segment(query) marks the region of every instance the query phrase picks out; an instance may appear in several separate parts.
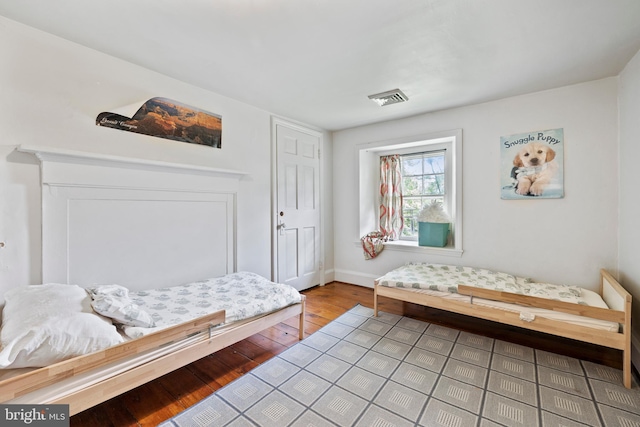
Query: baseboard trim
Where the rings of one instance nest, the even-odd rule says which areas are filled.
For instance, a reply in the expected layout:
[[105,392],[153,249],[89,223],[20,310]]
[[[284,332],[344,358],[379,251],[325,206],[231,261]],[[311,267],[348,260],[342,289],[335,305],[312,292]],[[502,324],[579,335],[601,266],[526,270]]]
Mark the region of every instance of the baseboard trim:
[[323,274],[324,280],[323,285],[331,282],[335,281],[335,273],[334,269],[326,269],[328,270],[324,270],[324,276]]
[[337,269],[335,271],[335,281],[358,285],[370,288],[374,288],[374,281],[381,275],[375,275],[365,274],[361,272],[345,270]]

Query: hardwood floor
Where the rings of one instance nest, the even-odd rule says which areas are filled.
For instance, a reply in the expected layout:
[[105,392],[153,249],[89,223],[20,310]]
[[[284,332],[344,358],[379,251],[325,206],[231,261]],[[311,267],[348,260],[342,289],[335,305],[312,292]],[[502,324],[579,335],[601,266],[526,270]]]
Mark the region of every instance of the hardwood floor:
[[[155,426],[198,402],[226,384],[236,379],[297,342],[297,319],[294,318],[262,332],[97,406],[72,416],[70,426],[113,426],[117,427],[136,426]],[[621,352],[597,346],[510,327],[412,304],[381,298],[379,302],[380,310],[415,318],[495,338],[620,368],[621,364]],[[321,287],[316,287],[304,292],[307,296],[306,335],[312,334],[357,304],[373,308],[373,290],[355,285],[334,282]]]

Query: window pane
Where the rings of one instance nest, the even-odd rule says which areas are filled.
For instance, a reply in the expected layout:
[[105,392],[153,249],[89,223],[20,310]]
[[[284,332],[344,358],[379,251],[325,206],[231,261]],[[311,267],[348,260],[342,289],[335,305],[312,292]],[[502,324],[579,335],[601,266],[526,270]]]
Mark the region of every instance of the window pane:
[[444,174],[444,154],[440,154],[436,156],[424,156],[424,174]]
[[421,156],[419,157],[410,156],[404,157],[403,155],[402,160],[402,166],[403,176],[414,175],[423,175],[422,166],[422,160]]
[[422,197],[407,197],[403,199],[403,207],[404,227],[402,233],[402,237],[408,237],[417,236],[418,225],[417,221],[417,217],[419,213],[422,208]]
[[401,156],[402,162],[403,186],[403,206],[404,226],[401,237],[407,239],[417,239],[418,233],[418,218],[422,209],[434,199],[443,202],[445,194],[445,151],[434,151]]
[[424,192],[421,194],[430,195],[444,195],[444,175],[424,175]]
[[411,219],[409,220],[405,219],[404,227],[403,227],[401,236],[406,238],[417,237],[418,233],[418,224],[416,220],[415,219]]
[[408,197],[403,199],[403,214],[405,219],[417,217],[417,216],[422,208],[422,198],[418,197],[419,198]]
[[418,196],[424,193],[423,187],[422,176],[403,176],[403,188],[402,190],[403,196]]

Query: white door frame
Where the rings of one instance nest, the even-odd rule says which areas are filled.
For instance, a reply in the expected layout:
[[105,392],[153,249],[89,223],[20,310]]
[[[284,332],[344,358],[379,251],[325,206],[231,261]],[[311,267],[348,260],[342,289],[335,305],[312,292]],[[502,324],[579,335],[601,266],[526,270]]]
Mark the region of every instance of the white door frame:
[[319,261],[320,279],[320,286],[325,285],[325,255],[324,248],[325,244],[324,231],[324,216],[322,210],[324,206],[323,170],[324,158],[322,150],[324,140],[322,132],[276,117],[272,116],[271,121],[271,208],[271,241],[272,265],[271,280],[278,282],[278,218],[278,196],[277,192],[278,188],[277,147],[277,136],[276,129],[278,125],[282,126],[315,136],[319,139],[319,147],[320,151],[319,160],[319,180],[318,184],[320,217],[320,257]]

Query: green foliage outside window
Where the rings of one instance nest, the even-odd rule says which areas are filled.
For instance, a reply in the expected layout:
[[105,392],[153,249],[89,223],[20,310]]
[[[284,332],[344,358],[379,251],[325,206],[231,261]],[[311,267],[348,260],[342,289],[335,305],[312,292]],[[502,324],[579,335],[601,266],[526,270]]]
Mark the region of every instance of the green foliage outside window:
[[417,238],[418,230],[418,223],[417,218],[423,207],[434,199],[443,202],[445,194],[445,151],[435,151],[401,156],[402,161],[403,193],[403,205],[404,227],[402,233],[402,238]]

